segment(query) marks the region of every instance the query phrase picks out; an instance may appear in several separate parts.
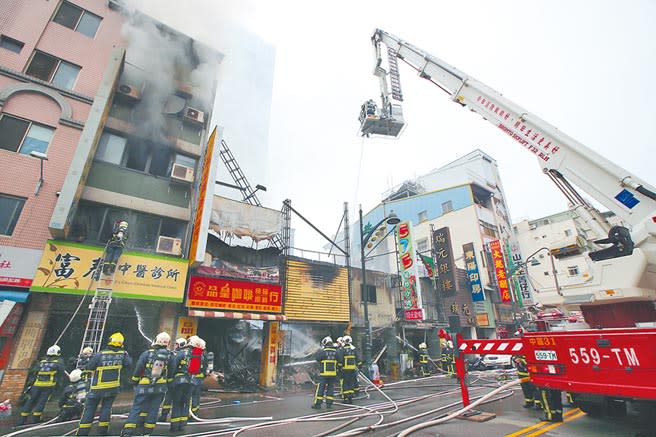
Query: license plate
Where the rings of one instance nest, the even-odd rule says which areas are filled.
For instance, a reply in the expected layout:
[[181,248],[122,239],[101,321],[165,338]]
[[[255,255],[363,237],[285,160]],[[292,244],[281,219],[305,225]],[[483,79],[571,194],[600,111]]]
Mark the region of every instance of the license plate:
[[557,359],[557,355],[555,351],[549,350],[536,350],[535,353],[534,351],[536,360],[545,361],[556,361]]

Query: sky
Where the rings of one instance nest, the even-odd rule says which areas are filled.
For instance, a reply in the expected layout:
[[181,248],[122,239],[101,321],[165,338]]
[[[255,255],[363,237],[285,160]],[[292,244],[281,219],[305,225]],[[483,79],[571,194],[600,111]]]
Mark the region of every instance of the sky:
[[[448,95],[400,62],[404,117],[408,126],[400,139],[364,139],[358,136],[360,105],[369,98],[379,99],[378,79],[373,75],[373,53],[370,38],[377,27],[387,31],[469,74],[621,167],[654,185],[651,146],[656,143],[656,82],[656,1],[623,1],[544,0],[526,1],[392,1],[362,2],[346,1],[318,2],[290,0],[134,0],[138,9],[226,53],[226,59],[240,55],[239,44],[225,34],[235,25],[258,36],[275,51],[267,157],[241,146],[232,150],[252,185],[265,184],[267,193],[257,193],[265,206],[280,210],[284,198],[326,234],[333,235],[341,219],[344,201],[349,203],[351,224],[357,219],[357,207],[361,204],[365,213],[381,202],[383,192],[405,180],[427,173],[479,148],[494,158],[498,164],[513,222],[546,216],[567,209],[567,201],[540,170],[537,158],[494,126],[449,100]],[[325,241],[296,217],[292,217],[296,247],[319,250]],[[252,175],[248,169],[265,168],[265,174]]]

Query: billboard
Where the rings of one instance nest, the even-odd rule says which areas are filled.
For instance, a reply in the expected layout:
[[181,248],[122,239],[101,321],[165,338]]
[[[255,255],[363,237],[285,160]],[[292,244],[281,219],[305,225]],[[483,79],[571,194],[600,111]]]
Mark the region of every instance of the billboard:
[[192,275],[189,282],[187,302],[188,307],[235,311],[248,311],[274,313],[282,313],[282,291],[280,285],[272,284],[265,284],[222,278],[205,277]]
[[398,244],[399,268],[401,279],[402,303],[405,314],[405,320],[423,320],[423,316],[420,285],[418,279],[418,267],[415,253],[410,221],[405,221],[398,224],[395,230]]
[[492,254],[492,259],[494,264],[494,268],[500,293],[501,302],[511,302],[512,300],[509,287],[503,255],[499,240],[490,241],[490,247]]
[[445,293],[457,291],[455,272],[455,266],[451,244],[450,233],[448,226],[433,231],[432,240],[433,238],[433,250],[435,255],[438,280],[438,290]]
[[471,297],[473,302],[477,302],[485,300],[485,296],[483,290],[473,243],[468,243],[463,245],[463,249],[465,266],[466,271],[471,289]]
[[[188,263],[186,259],[177,258],[138,252],[124,251],[119,260],[114,278],[113,295],[117,297],[149,300],[183,302]],[[71,294],[95,293],[95,287],[92,278],[102,260],[103,248],[64,241],[48,240],[34,276],[31,291]]]
[[221,196],[215,195],[212,202],[212,209],[210,223],[211,229],[218,233],[224,231],[230,234],[238,237],[242,237],[246,236],[251,238],[255,241],[259,241],[273,238],[277,234],[281,232],[282,226],[282,212],[280,211],[253,205],[243,202],[232,200]]
[[5,246],[0,246],[0,285],[20,287],[29,287],[32,283],[35,270],[43,253],[39,250]]

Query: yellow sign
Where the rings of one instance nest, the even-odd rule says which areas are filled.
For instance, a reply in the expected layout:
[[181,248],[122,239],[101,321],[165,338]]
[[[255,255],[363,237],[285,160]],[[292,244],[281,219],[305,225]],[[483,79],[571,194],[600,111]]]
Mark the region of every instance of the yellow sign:
[[191,238],[189,256],[189,263],[192,264],[196,261],[199,242],[200,238],[207,239],[207,224],[203,233],[201,234],[202,223],[203,215],[208,213],[205,209],[206,197],[208,184],[211,183],[213,188],[214,184],[214,180],[210,181],[210,173],[212,168],[214,151],[215,140],[217,133],[217,128],[215,127],[208,140],[202,171],[198,194],[198,202],[196,210]]
[[[163,301],[182,302],[183,298],[187,274],[188,262],[184,259],[128,251],[124,251],[117,263],[113,286],[113,295],[117,297]],[[103,252],[102,247],[89,246],[71,242],[48,240],[32,283],[31,291],[71,294],[93,293],[98,282],[92,280],[92,276],[101,260]]]
[[197,328],[198,322],[197,318],[193,317],[179,317],[178,322],[177,333],[175,338],[189,338],[189,337],[197,334]]

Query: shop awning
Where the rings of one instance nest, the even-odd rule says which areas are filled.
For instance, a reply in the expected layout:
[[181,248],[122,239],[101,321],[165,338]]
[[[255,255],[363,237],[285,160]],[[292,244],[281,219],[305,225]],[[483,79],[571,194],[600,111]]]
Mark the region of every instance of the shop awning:
[[193,310],[189,310],[187,315],[194,317],[219,318],[224,318],[241,319],[252,320],[275,321],[285,321],[287,316],[276,314],[245,313],[239,312],[221,312],[215,311]]
[[22,303],[26,302],[29,295],[29,293],[25,292],[5,290],[0,289],[0,300],[7,300]]

